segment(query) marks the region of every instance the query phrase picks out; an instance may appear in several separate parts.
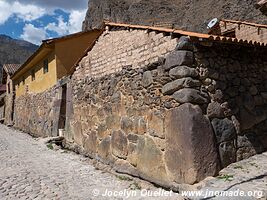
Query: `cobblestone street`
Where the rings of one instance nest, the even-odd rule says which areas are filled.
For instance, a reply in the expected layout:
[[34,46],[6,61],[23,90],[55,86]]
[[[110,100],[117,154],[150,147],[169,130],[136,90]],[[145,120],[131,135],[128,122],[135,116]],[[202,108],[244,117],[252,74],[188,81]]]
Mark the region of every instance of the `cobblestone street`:
[[[117,176],[101,170],[97,170],[90,162],[90,160],[76,154],[62,150],[57,151],[51,150],[45,145],[42,139],[34,139],[29,135],[13,130],[0,124],[0,200],[11,199],[64,199],[68,200],[73,199],[77,200],[84,199],[124,199],[121,197],[104,197],[105,191],[114,191],[137,192],[137,196],[140,196],[140,187],[142,187],[142,181],[129,178],[128,179],[124,176]],[[154,191],[161,190],[151,185],[144,186]],[[177,199],[177,194],[172,194],[172,199]],[[131,199],[144,199],[144,197],[132,197]],[[156,199],[170,199],[170,197],[161,197]]]

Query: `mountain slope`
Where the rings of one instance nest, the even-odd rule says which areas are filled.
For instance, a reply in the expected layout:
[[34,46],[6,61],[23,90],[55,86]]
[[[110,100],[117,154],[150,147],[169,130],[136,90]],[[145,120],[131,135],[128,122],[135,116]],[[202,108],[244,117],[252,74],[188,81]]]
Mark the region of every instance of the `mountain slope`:
[[0,35],[0,68],[2,68],[2,65],[5,64],[11,64],[9,63],[15,64],[19,64],[24,62],[38,47],[38,46],[22,40],[17,40],[5,35]]
[[265,24],[267,24],[267,16],[262,13],[254,7],[256,0],[220,0],[222,1],[214,0],[89,0],[87,14],[83,26],[83,30],[89,30],[100,26],[103,20],[106,19],[115,22],[119,22],[150,25],[153,23],[169,23],[174,24],[176,28],[201,32],[205,32],[206,25],[213,17],[239,20]]

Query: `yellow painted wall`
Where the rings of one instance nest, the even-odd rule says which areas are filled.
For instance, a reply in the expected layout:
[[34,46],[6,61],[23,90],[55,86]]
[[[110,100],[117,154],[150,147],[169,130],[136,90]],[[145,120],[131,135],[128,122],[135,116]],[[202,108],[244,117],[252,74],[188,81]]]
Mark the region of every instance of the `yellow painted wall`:
[[[57,72],[56,63],[56,59],[55,52],[52,52],[46,56],[42,59],[29,70],[22,75],[21,74],[20,78],[14,81],[15,82],[16,92],[16,96],[18,97],[25,94],[26,92],[27,87],[29,92],[30,93],[39,93],[44,91],[50,88],[56,84],[57,82],[57,75],[56,77]],[[43,63],[45,59],[48,59],[48,67],[49,71],[48,72],[44,74],[43,69]],[[32,70],[35,70],[35,79],[33,82],[32,79]],[[23,78],[25,78],[25,84],[23,84]]]
[[[44,91],[54,86],[57,82],[60,79],[68,74],[75,63],[85,52],[86,50],[95,40],[101,33],[100,31],[92,31],[87,33],[73,36],[66,39],[62,39],[56,40],[54,44],[53,44],[48,47],[43,47],[38,54],[34,56],[30,63],[25,66],[16,76],[13,80],[15,85],[16,91],[16,96],[18,97],[25,94],[28,90],[28,93],[39,93]],[[43,71],[43,61],[48,58],[49,64],[49,72],[44,74]],[[35,70],[35,79],[36,80],[32,81],[32,70]]]
[[64,40],[56,42],[55,46],[55,50],[57,58],[57,78],[60,79],[66,75],[70,70],[78,59],[83,55],[84,55],[85,50],[92,44],[99,35],[101,31],[92,31],[85,34]]

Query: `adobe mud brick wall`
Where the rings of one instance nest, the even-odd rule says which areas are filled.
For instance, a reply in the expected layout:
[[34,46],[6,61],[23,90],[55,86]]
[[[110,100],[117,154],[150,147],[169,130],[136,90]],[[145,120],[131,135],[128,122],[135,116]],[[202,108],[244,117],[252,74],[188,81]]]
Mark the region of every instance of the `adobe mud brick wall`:
[[[100,37],[98,42],[81,62],[72,77],[69,90],[73,93],[73,105],[69,104],[71,113],[68,117],[68,128],[66,132],[67,146],[110,165],[118,171],[140,177],[163,186],[171,187],[179,183],[187,183],[192,184],[202,180],[206,177],[216,175],[220,169],[238,160],[249,157],[266,149],[266,98],[265,70],[267,69],[265,57],[266,49],[242,46],[235,44],[212,43],[207,47],[197,42],[193,43],[186,37],[181,37],[178,41],[162,34],[137,30],[132,31],[120,29],[107,31]],[[129,61],[123,64],[119,59],[117,64],[104,63],[96,64],[94,56],[105,57],[104,61],[113,55],[111,49],[120,49],[120,43],[113,43],[118,36],[122,44],[128,43],[138,49],[142,40],[138,38],[148,38],[142,42],[149,41],[147,51],[153,52],[153,45],[149,46],[153,40],[156,44],[158,40],[167,41],[161,44],[163,48],[167,49],[167,54],[156,50],[151,60],[139,60],[138,54],[125,54],[125,59]],[[97,44],[105,44],[105,48]],[[137,34],[143,35],[135,38]]]
[[58,130],[61,100],[62,93],[62,89],[59,85],[55,85],[54,87],[42,93],[36,94],[31,94],[29,93],[25,95],[19,97],[15,99],[14,120],[14,127],[38,137],[58,136]]
[[144,67],[150,63],[158,61],[159,56],[163,56],[174,49],[178,39],[171,39],[171,36],[165,37],[163,33],[149,32],[142,30],[125,30],[121,28],[112,28],[112,31],[108,31],[101,35],[98,41],[90,52],[88,56],[81,61],[81,65],[77,69],[83,77],[84,75],[92,77],[98,77],[120,71],[122,67],[130,65],[134,68]]

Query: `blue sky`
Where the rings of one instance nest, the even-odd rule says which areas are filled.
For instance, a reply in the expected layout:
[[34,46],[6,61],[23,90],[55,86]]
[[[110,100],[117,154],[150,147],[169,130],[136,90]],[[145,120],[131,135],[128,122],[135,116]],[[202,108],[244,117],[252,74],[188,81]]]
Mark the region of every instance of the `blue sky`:
[[85,17],[87,6],[88,0],[0,0],[0,34],[5,34],[17,39],[22,39],[31,42],[35,44],[40,44],[42,40],[49,38],[57,37],[65,35],[72,33],[81,31],[82,23]]

